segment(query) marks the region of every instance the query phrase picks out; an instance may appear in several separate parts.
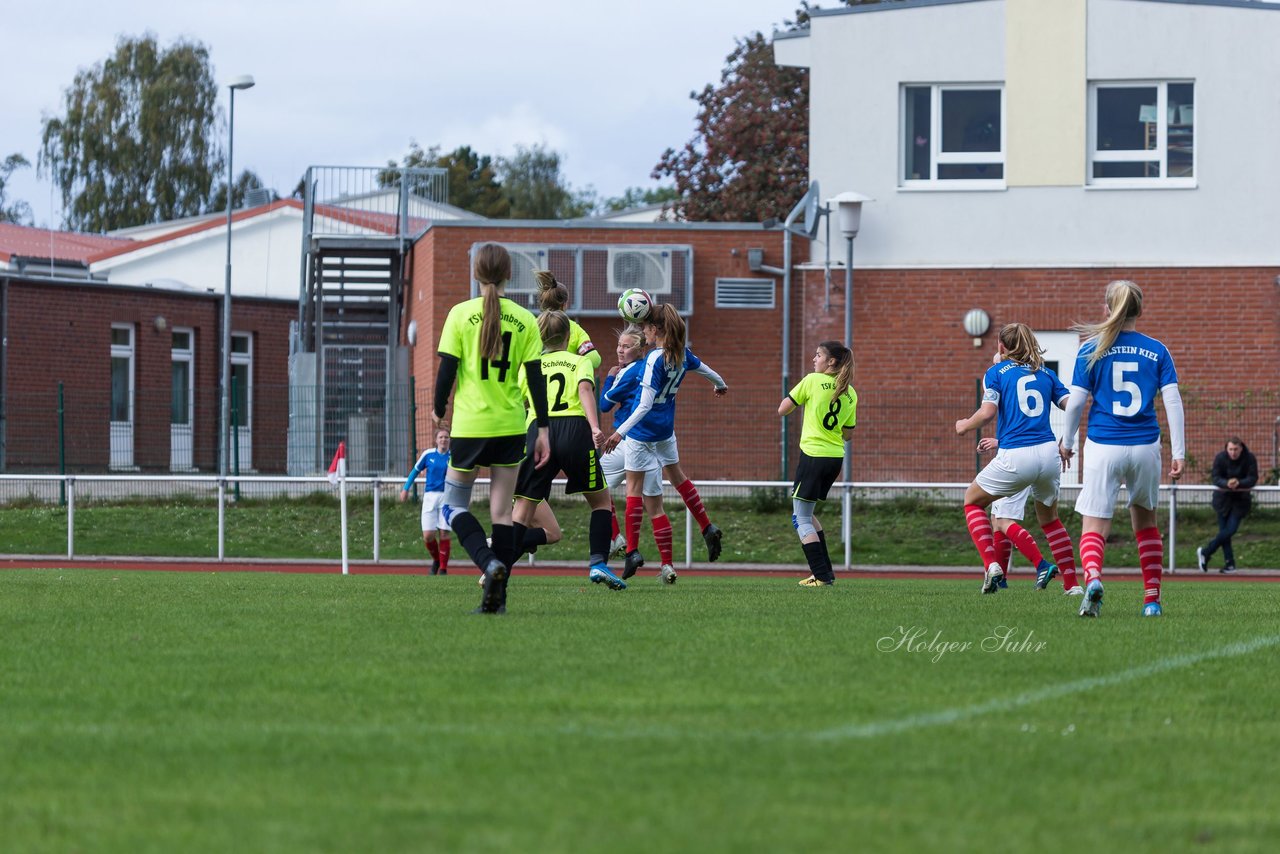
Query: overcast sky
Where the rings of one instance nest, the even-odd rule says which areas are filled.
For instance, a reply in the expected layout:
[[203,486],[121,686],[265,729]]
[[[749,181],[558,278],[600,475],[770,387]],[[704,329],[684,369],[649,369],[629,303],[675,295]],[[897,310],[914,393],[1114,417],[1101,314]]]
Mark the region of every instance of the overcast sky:
[[62,96],[77,72],[110,56],[118,36],[154,32],[165,46],[181,36],[207,44],[218,83],[243,73],[255,76],[257,87],[236,96],[235,171],[251,168],[270,186],[287,196],[309,165],[380,165],[404,155],[412,138],[424,147],[470,145],[482,154],[509,155],[517,144],[543,143],[562,154],[562,172],[576,189],[592,184],[603,197],[619,195],[629,186],[655,186],[649,175],[665,147],[679,147],[692,136],[696,106],[689,93],[717,80],[736,37],[773,28],[796,13],[794,0],[473,0],[466,2],[291,0],[117,0],[52,0],[1,13],[6,69],[0,124],[0,159],[19,151],[33,164],[12,177],[6,195],[29,202],[39,226],[61,222],[61,203],[49,182],[35,177],[42,115],[62,114]]

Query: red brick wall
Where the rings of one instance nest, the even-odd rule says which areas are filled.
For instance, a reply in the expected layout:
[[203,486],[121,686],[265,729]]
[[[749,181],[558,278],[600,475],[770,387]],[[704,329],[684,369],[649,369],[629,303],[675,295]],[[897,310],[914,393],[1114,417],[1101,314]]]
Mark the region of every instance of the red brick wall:
[[[159,290],[85,285],[81,287],[13,279],[8,286],[8,340],[6,373],[7,465],[10,470],[56,470],[58,459],[57,385],[63,382],[69,470],[100,471],[108,467],[111,324],[126,323],[134,325],[135,363],[134,463],[144,471],[165,471],[169,469],[172,329],[188,327],[195,331],[195,425],[194,464],[202,471],[216,471],[221,343],[221,300],[215,296],[178,294]],[[262,471],[283,471],[285,463],[285,436],[287,428],[288,328],[297,311],[295,304],[263,299],[233,299],[233,330],[253,335],[254,405],[254,467]],[[155,329],[157,315],[166,318],[165,331]]]
[[[535,229],[494,227],[438,227],[428,232],[414,248],[408,317],[418,322],[418,338],[410,359],[421,402],[429,400],[436,370],[436,340],[451,306],[469,297],[469,251],[478,242],[575,244],[690,245],[694,252],[694,311],[688,319],[691,347],[731,385],[728,397],[715,399],[707,381],[693,376],[682,385],[678,423],[682,463],[689,477],[730,479],[761,476],[760,456],[778,458],[777,403],[781,396],[780,363],[781,281],[774,310],[715,310],[715,282],[717,278],[770,278],[747,268],[747,248],[765,247],[767,264],[781,265],[782,235],[757,228],[730,231],[686,229]],[[614,363],[615,331],[621,325],[620,318],[577,317],[601,352],[605,368]],[[429,413],[421,407],[417,427],[420,447],[429,433]],[[766,468],[770,477],[777,463]]]

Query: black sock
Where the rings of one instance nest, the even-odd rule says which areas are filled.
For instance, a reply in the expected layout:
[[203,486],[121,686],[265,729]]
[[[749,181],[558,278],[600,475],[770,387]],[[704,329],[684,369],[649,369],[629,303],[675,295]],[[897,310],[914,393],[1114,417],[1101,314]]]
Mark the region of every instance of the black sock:
[[467,511],[461,511],[454,516],[451,525],[461,544],[477,567],[483,569],[495,556],[494,551],[486,544],[484,530],[474,516]]
[[[492,527],[492,549],[496,557],[500,560],[510,569],[516,558],[514,531],[514,525],[503,525],[495,523]],[[520,526],[522,531],[524,526]]]
[[810,543],[802,543],[803,551],[814,578],[820,581],[831,581],[835,579],[830,574],[825,562],[825,551],[820,541]]
[[834,580],[834,569],[826,539],[824,530],[818,532],[819,540],[822,547],[822,552],[825,563],[825,568],[827,573],[826,577],[830,580]]
[[536,550],[539,546],[547,544],[548,540],[547,533],[545,528],[526,528],[523,537],[523,550],[531,554],[536,553]]
[[612,514],[608,508],[593,510],[590,517],[589,538],[590,564],[606,563],[612,539]]

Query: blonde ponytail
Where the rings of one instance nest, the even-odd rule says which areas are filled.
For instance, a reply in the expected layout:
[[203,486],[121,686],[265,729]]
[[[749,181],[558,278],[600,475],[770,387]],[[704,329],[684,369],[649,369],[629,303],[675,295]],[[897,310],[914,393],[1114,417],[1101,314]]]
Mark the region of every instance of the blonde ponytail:
[[1088,358],[1087,366],[1090,370],[1111,347],[1127,322],[1141,316],[1143,308],[1143,292],[1137,284],[1128,280],[1116,280],[1107,285],[1105,299],[1108,310],[1108,317],[1099,324],[1075,324],[1071,328],[1096,344],[1095,348]]
[[479,284],[483,299],[482,320],[479,338],[480,356],[493,362],[502,359],[501,298],[498,292],[511,278],[511,263],[509,254],[505,248],[497,244],[489,243],[483,245],[477,250],[473,267],[474,278]]
[[1044,367],[1043,351],[1030,327],[1021,323],[1012,323],[1004,325],[999,334],[999,340],[1005,351],[1005,357],[1014,362],[1029,367],[1034,373]]

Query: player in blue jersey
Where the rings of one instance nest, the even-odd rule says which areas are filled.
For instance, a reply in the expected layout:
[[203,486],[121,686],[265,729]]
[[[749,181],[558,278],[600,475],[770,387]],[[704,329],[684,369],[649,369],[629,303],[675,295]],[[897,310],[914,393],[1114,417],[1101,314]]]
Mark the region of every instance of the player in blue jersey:
[[1162,397],[1169,427],[1172,461],[1169,474],[1175,481],[1182,475],[1185,455],[1184,414],[1174,362],[1164,343],[1136,331],[1136,323],[1143,310],[1143,292],[1134,282],[1123,280],[1110,282],[1105,291],[1107,318],[1100,323],[1075,326],[1085,339],[1078,352],[1060,455],[1066,466],[1074,454],[1073,445],[1085,403],[1092,396],[1083,461],[1083,486],[1074,508],[1083,518],[1080,555],[1085,577],[1084,601],[1079,612],[1082,617],[1098,617],[1103,597],[1101,578],[1105,539],[1109,535],[1120,484],[1127,484],[1131,521],[1137,543],[1144,586],[1143,616],[1160,616],[1163,548],[1156,515],[1162,466],[1160,429],[1155,410],[1156,396]]
[[[705,376],[714,386],[717,397],[727,393],[727,383],[686,347],[687,333],[685,323],[672,305],[654,305],[645,325],[646,340],[656,348],[645,358],[638,389],[640,397],[632,413],[605,442],[606,453],[617,447],[624,437],[630,440],[626,446],[627,494],[626,532],[628,553],[624,567],[624,579],[635,572],[644,562],[638,550],[639,531],[643,516],[643,487],[646,474],[657,464],[682,497],[699,524],[712,562],[718,558],[721,548],[722,532],[709,520],[696,489],[680,467],[676,440],[674,434],[675,398],[684,377],[689,371]],[[659,497],[659,514],[650,517],[662,562],[660,576],[666,583],[675,583],[676,575],[672,559],[670,521],[662,510]],[[616,384],[609,397],[618,401]]]
[[[955,423],[956,434],[963,435],[997,417],[998,453],[970,485],[964,496],[966,524],[985,568],[982,594],[996,593],[1004,576],[1004,568],[995,556],[992,526],[985,509],[998,498],[1016,495],[1029,485],[1038,520],[1047,533],[1052,523],[1058,523],[1057,508],[1061,469],[1056,441],[1049,423],[1049,405],[1064,407],[1070,394],[1054,373],[1043,365],[1042,350],[1029,326],[1013,322],[1000,329],[998,348],[1002,359],[987,370],[983,379],[983,401],[973,415]],[[1057,572],[1057,566],[1043,558],[1030,534],[1015,543],[1037,567],[1037,589],[1044,589]]]
[[[639,378],[643,372],[643,359],[645,344],[643,328],[635,324],[630,324],[617,334],[617,365],[610,369],[602,385],[599,405],[601,413],[614,411],[613,420],[615,424],[623,424],[631,414],[638,399]],[[608,485],[612,490],[625,482],[625,441],[610,453],[602,455],[600,463]],[[662,495],[661,469],[656,466],[646,473],[642,491],[645,510],[652,518],[660,513],[658,501]],[[627,541],[618,524],[615,511],[612,521],[611,558],[625,555]],[[617,402],[609,395],[616,390]]]
[[448,467],[450,438],[448,428],[440,427],[435,433],[435,447],[422,453],[409,474],[402,488],[399,498],[401,502],[406,501],[418,475],[425,473],[421,515],[421,522],[424,544],[433,558],[431,575],[446,575],[451,545],[450,528],[440,515],[440,509],[443,503],[446,472]]

